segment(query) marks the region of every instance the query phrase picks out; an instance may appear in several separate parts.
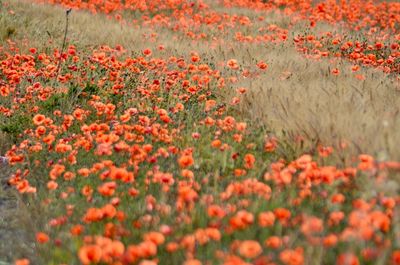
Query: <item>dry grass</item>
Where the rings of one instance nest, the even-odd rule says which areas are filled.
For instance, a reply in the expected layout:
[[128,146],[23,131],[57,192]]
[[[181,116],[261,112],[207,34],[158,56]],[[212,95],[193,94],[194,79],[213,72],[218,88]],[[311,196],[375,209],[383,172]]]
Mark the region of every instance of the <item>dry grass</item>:
[[[10,1],[10,8],[15,12],[14,16],[3,11],[0,20],[0,36],[4,41],[9,38],[17,40],[29,39],[29,45],[43,49],[60,48],[64,32],[65,22],[65,9],[60,7],[29,3],[25,1]],[[91,47],[106,44],[113,46],[117,44],[123,45],[127,48],[139,48],[145,44],[139,45],[142,41],[142,34],[146,32],[144,29],[132,29],[110,20],[101,15],[94,16],[87,12],[74,12],[71,13],[69,26],[68,37],[69,42],[82,47]],[[24,42],[19,42],[20,48],[23,49],[29,46]]]
[[[315,142],[336,145],[342,140],[347,140],[355,151],[371,153],[382,159],[400,159],[400,153],[396,147],[400,142],[400,136],[397,132],[400,128],[399,106],[400,102],[398,84],[394,79],[374,70],[362,70],[361,73],[367,78],[363,81],[356,79],[350,71],[350,64],[341,62],[337,65],[343,74],[334,77],[330,72],[332,65],[325,61],[315,62],[305,60],[297,53],[286,47],[269,51],[270,69],[267,73],[256,80],[249,80],[241,84],[252,89],[241,108],[253,119],[269,125],[275,130],[299,134]],[[250,53],[256,53],[256,49]]]
[[[341,60],[332,63],[327,59],[313,61],[305,58],[295,50],[291,42],[280,45],[253,45],[236,43],[228,50],[221,50],[219,55],[225,58],[239,58],[243,65],[250,65],[261,59],[269,63],[268,71],[256,79],[250,78],[242,80],[238,85],[250,88],[250,92],[241,106],[241,111],[252,120],[264,125],[281,136],[288,135],[293,138],[299,134],[310,141],[312,146],[317,143],[338,147],[343,140],[348,143],[348,155],[363,153],[372,154],[383,160],[390,159],[400,160],[400,152],[397,147],[400,143],[400,122],[400,82],[395,77],[385,74],[378,70],[364,68],[355,73],[351,72],[351,63]],[[320,22],[316,28],[308,31],[309,35],[324,32],[342,32],[343,30]],[[285,28],[289,23],[288,18],[270,14],[267,18],[267,23],[275,24]],[[299,23],[290,30],[289,36],[304,35],[307,25]],[[232,9],[230,13],[245,15],[256,20],[258,14],[248,10]],[[336,66],[342,73],[338,76],[331,75],[331,71]],[[361,75],[365,76],[365,80],[361,81],[354,76]],[[354,33],[354,38],[360,38],[361,32]],[[262,25],[257,24],[253,26],[254,30]]]

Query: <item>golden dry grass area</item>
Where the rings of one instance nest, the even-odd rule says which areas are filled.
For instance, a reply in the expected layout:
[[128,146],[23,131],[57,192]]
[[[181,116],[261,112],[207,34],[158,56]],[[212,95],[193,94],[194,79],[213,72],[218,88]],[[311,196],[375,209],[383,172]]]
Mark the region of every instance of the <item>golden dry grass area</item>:
[[213,1],[58,1],[0,0],[0,155],[7,157],[8,164],[0,167],[0,265],[59,264],[185,264],[256,264],[313,265],[400,264],[400,216],[399,211],[400,147],[400,4],[395,1],[272,1],[229,0]]

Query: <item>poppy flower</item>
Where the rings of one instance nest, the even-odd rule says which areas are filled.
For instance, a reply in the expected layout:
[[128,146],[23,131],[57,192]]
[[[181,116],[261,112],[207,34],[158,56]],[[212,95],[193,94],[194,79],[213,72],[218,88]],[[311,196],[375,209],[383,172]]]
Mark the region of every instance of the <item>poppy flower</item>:
[[266,62],[261,61],[257,63],[258,68],[262,70],[266,70],[268,68],[268,64],[264,63]]
[[260,245],[257,241],[250,240],[246,240],[242,242],[241,243],[238,250],[238,251],[240,255],[246,258],[253,259],[257,257],[262,253],[262,249]]
[[185,155],[181,156],[178,160],[178,163],[181,168],[186,168],[191,166],[192,164],[193,166],[194,161],[192,156],[190,155]]
[[287,249],[283,251],[279,254],[279,258],[284,264],[289,265],[300,265],[304,264],[303,250],[300,248],[299,248],[295,250],[289,249]]
[[40,125],[44,122],[46,117],[44,115],[40,114],[36,114],[33,119],[34,124],[38,126],[39,125]]
[[400,250],[396,250],[392,252],[391,257],[391,261],[393,265],[399,265],[400,263]]
[[102,250],[99,246],[95,245],[84,245],[79,249],[78,256],[81,263],[85,265],[90,264],[95,264],[100,262],[102,255]]
[[352,253],[347,253],[343,254],[340,254],[337,259],[336,264],[339,265],[358,265],[360,264],[358,259],[357,256]]
[[258,222],[261,227],[268,227],[273,225],[275,221],[275,217],[274,213],[269,211],[270,212],[261,212],[258,216]]
[[239,65],[237,61],[238,60],[232,59],[231,59],[227,61],[227,66],[231,69],[235,70],[239,69]]
[[143,54],[146,56],[151,56],[152,52],[150,49],[145,49],[144,51],[143,49]]
[[27,259],[19,259],[15,261],[14,264],[15,265],[30,265],[30,261]]
[[40,232],[39,231],[36,235],[36,241],[41,244],[47,243],[49,241],[49,237],[46,233]]
[[267,239],[266,239],[264,243],[266,247],[268,247],[274,249],[280,248],[282,244],[282,239],[276,236],[272,236]]

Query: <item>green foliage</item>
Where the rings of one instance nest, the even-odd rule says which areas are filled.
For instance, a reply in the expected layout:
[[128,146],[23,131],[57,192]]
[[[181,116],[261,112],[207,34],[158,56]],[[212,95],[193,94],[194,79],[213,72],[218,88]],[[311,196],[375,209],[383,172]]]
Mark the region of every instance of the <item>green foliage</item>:
[[24,113],[19,113],[21,114],[17,114],[12,117],[6,119],[0,126],[0,130],[5,133],[9,134],[15,143],[17,139],[20,134],[23,133],[26,128],[28,128],[30,121],[31,121],[29,116]]
[[61,107],[63,103],[66,99],[66,95],[64,94],[52,94],[47,100],[43,101],[39,104],[39,107],[46,112],[51,112],[55,109],[57,109]]

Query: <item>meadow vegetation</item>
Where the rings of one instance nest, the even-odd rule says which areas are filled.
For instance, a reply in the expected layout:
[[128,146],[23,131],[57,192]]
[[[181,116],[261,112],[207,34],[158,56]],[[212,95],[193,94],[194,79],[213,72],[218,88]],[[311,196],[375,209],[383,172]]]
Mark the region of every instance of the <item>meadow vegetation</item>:
[[400,145],[400,4],[395,1],[228,0],[214,1],[138,1],[3,0],[0,4],[0,151],[8,158],[8,165],[0,167],[3,184],[0,189],[0,263],[21,265],[32,264],[272,264],[298,265],[305,264],[400,264],[400,216],[399,211]]

